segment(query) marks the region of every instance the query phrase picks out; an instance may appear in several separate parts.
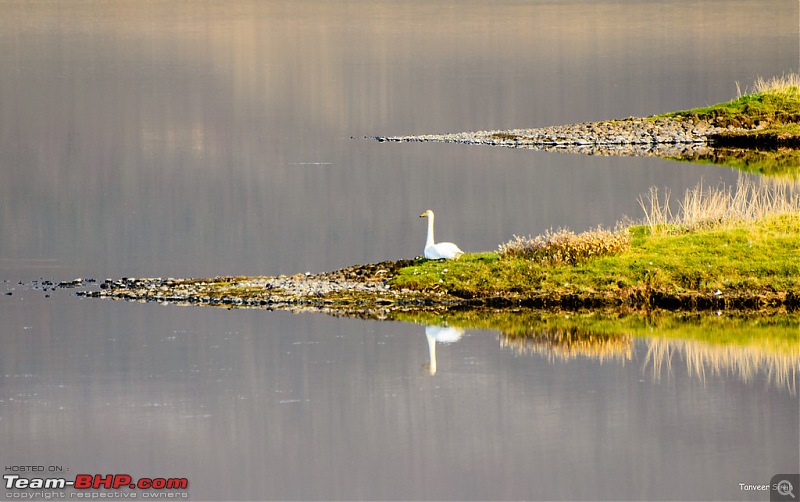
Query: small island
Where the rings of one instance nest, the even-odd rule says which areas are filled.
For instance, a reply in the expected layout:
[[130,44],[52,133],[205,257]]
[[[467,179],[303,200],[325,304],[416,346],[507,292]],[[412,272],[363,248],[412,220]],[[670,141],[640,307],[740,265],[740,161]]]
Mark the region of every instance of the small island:
[[671,149],[697,156],[707,155],[721,147],[744,149],[779,160],[780,179],[762,177],[758,183],[742,178],[736,187],[697,187],[684,193],[679,214],[670,212],[669,196],[654,189],[638,198],[645,216],[639,222],[620,223],[613,229],[599,228],[577,234],[567,229],[553,229],[540,236],[517,237],[486,253],[467,253],[454,260],[411,259],[356,266],[332,272],[273,277],[222,277],[198,279],[148,278],[107,279],[96,290],[79,292],[81,296],[235,308],[254,308],[322,311],[336,315],[387,318],[402,312],[535,308],[579,310],[585,309],[758,311],[765,312],[792,311],[800,307],[800,190],[797,183],[780,178],[794,178],[800,162],[793,150],[800,142],[800,77],[792,75],[778,79],[756,81],[754,92],[720,105],[645,118],[533,130],[499,131],[453,135],[377,138],[383,141],[449,141],[581,151],[660,152]]
[[699,163],[712,163],[758,174],[796,179],[800,171],[800,86],[800,75],[791,74],[767,80],[759,78],[753,85],[753,92],[739,95],[735,100],[706,107],[668,113],[647,117],[631,117],[623,119],[537,128],[419,135],[375,136],[369,138],[382,142],[437,142],[500,146],[534,150],[606,156],[643,156]]

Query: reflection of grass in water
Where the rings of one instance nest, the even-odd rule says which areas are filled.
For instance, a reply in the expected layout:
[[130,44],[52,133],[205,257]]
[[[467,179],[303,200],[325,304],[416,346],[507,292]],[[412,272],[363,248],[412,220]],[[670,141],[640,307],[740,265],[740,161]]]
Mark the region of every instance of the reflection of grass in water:
[[660,375],[663,369],[669,370],[672,358],[678,355],[685,360],[690,373],[704,378],[707,373],[733,374],[750,383],[757,374],[765,373],[770,383],[796,394],[796,381],[800,365],[800,315],[786,313],[727,316],[704,313],[675,313],[666,311],[623,313],[619,311],[570,313],[532,310],[494,312],[490,311],[414,312],[393,314],[393,319],[422,324],[441,324],[468,329],[493,329],[501,332],[499,339],[502,347],[511,347],[523,354],[538,354],[550,358],[568,360],[579,356],[597,358],[601,360],[631,360],[633,338],[646,338],[649,347],[645,364],[652,364],[654,373]]
[[468,310],[399,312],[391,314],[391,319],[420,324],[446,325],[468,329],[496,329],[508,336],[519,336],[523,337],[542,332],[577,329],[596,334],[613,335],[623,334],[645,338],[656,336],[682,340],[690,339],[720,345],[735,345],[762,349],[770,353],[789,355],[800,360],[800,315],[787,313],[740,315],[717,315],[700,312],[674,312],[662,311],[640,312],[601,311],[569,312],[524,309],[514,311]]
[[521,354],[537,354],[545,357],[552,362],[556,359],[569,360],[580,356],[598,359],[602,362],[609,359],[624,361],[631,359],[633,342],[631,336],[596,333],[576,327],[551,329],[523,336],[501,333],[499,338],[501,347],[509,347]]
[[645,361],[645,368],[650,362],[655,377],[659,379],[664,369],[671,374],[671,366],[675,353],[679,354],[685,361],[689,375],[698,377],[705,382],[707,373],[718,375],[734,373],[744,383],[752,383],[759,373],[764,372],[769,383],[779,388],[787,388],[792,395],[796,394],[797,375],[800,358],[797,354],[776,354],[763,349],[732,345],[718,345],[692,340],[680,340],[661,338],[652,338],[647,340],[648,350]]
[[672,160],[703,164],[714,164],[734,168],[749,173],[753,173],[771,177],[780,178],[796,179],[800,178],[800,150],[785,148],[759,150],[755,149],[728,148],[713,148],[709,153],[697,154],[689,154],[683,157],[667,157],[668,160]]

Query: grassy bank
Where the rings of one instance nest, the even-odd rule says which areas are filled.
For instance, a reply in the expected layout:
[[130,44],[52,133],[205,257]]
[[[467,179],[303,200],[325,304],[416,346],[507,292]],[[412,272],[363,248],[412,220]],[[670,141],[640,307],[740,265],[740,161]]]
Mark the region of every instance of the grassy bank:
[[791,74],[769,79],[758,78],[749,91],[744,94],[740,90],[738,99],[708,107],[697,108],[654,116],[682,120],[705,121],[718,126],[745,129],[726,132],[708,137],[715,146],[725,146],[759,148],[800,147],[800,75]]
[[[753,309],[781,305],[796,306],[800,297],[800,203],[796,184],[763,182],[759,185],[744,182],[735,188],[697,188],[686,193],[674,215],[666,198],[654,192],[640,200],[646,213],[645,224],[620,227],[613,232],[595,230],[582,234],[558,231],[534,238],[517,238],[501,246],[499,252],[467,254],[457,261],[444,262],[421,260],[396,272],[390,284],[395,288],[442,293],[456,297],[501,305],[514,304],[541,306],[590,307],[608,305],[659,306],[669,308],[722,308]],[[613,246],[605,246],[610,234],[618,242]]]

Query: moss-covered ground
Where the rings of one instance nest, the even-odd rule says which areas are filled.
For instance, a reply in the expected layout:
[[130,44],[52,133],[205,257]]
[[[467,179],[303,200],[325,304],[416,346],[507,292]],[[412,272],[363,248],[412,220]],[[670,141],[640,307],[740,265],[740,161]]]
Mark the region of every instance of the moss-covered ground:
[[709,106],[668,113],[656,116],[683,120],[706,121],[722,127],[731,126],[737,128],[759,128],[753,132],[760,135],[786,133],[792,135],[800,134],[800,87],[781,87],[741,96],[734,100]]

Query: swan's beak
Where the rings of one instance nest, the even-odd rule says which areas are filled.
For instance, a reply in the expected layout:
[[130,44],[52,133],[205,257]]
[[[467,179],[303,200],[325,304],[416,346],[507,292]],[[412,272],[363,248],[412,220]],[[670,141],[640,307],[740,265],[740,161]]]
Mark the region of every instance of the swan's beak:
[[420,218],[426,217],[427,215],[427,213],[422,213],[420,216]]

